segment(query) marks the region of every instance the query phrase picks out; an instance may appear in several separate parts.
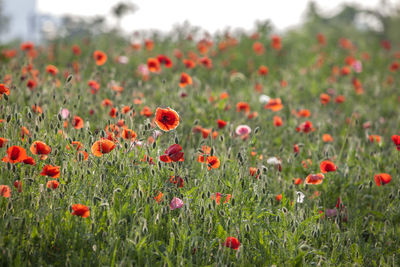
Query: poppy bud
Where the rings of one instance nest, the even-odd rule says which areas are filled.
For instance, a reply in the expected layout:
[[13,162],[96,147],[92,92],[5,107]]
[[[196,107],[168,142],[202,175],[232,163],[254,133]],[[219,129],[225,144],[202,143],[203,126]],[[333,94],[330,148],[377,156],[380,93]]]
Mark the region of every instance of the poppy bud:
[[66,80],[66,83],[69,83],[71,81],[73,76],[71,75],[69,75]]
[[41,118],[44,119],[45,118],[45,114],[43,113],[41,113]]
[[359,191],[363,190],[363,186],[364,187],[362,183],[358,188]]
[[178,137],[175,137],[175,143],[178,144],[179,142],[179,141]]
[[203,215],[204,215],[204,212],[205,210],[203,206],[201,206],[200,210],[200,214]]
[[235,202],[235,201],[234,197],[231,201],[231,205],[234,206]]
[[199,121],[198,119],[195,119],[193,123],[193,125],[198,125]]
[[[9,123],[11,120],[12,116],[10,115],[9,114],[6,118],[7,123]],[[4,95],[6,96],[5,93]]]
[[260,131],[260,127],[256,127],[254,130],[254,134],[256,134]]
[[8,101],[8,95],[7,94],[3,94],[5,100]]
[[224,139],[223,135],[221,135],[219,136],[220,142],[224,142]]

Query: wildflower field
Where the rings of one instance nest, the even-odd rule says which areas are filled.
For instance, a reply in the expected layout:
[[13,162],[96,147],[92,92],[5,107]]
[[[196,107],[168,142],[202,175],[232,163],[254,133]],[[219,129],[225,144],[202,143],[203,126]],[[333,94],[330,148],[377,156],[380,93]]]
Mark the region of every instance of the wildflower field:
[[28,42],[2,47],[0,67],[0,262],[3,266],[83,265],[106,266],[193,266],[270,266],[330,265],[335,266],[391,266],[400,264],[400,204],[399,175],[400,143],[399,75],[400,47],[388,37],[379,39],[363,34],[293,32],[279,35],[259,30],[249,34],[194,37],[190,35],[173,38],[156,36],[139,38],[133,43],[112,34],[71,40],[60,39],[44,45]]

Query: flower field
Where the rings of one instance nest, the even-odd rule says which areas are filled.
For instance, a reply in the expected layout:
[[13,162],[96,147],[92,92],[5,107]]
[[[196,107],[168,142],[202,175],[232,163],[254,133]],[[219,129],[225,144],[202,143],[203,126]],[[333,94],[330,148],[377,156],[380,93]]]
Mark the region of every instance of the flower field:
[[173,38],[154,36],[132,42],[107,34],[70,41],[61,39],[44,45],[27,42],[2,48],[0,70],[0,264],[6,266],[79,265],[124,266],[187,266],[302,265],[367,266],[400,264],[400,191],[399,187],[400,119],[400,46],[388,37],[384,39],[327,33],[312,34],[297,32],[280,35],[259,31],[249,34]]

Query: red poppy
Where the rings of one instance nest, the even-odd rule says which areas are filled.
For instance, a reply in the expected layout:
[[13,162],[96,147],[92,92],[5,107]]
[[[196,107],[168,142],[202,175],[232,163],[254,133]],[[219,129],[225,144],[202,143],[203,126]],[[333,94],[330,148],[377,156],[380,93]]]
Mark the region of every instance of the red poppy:
[[274,125],[274,126],[278,127],[282,126],[283,122],[281,118],[282,117],[276,116],[275,115],[273,119]]
[[282,194],[278,194],[278,196],[277,194],[275,198],[276,200],[276,201],[280,202],[281,201],[283,197]]
[[41,159],[43,160],[47,158],[47,156],[51,151],[51,147],[44,143],[45,142],[40,141],[36,141],[31,145],[30,149],[31,153],[35,155],[41,155]]
[[378,187],[379,186],[388,184],[391,180],[392,179],[390,175],[386,173],[379,173],[381,174],[376,174],[374,177],[375,181]]
[[252,47],[254,52],[258,55],[260,55],[264,54],[265,50],[265,49],[263,44],[259,42],[255,42]]
[[5,185],[0,185],[0,196],[7,198],[11,197],[11,190],[9,186]]
[[275,35],[271,37],[271,44],[272,48],[276,50],[277,51],[281,50],[282,46],[281,39],[279,36]]
[[317,36],[318,43],[322,46],[324,46],[326,44],[326,40],[325,36],[321,33],[318,33]]
[[293,147],[293,152],[295,153],[299,153],[300,150],[298,145],[296,144],[294,144]]
[[22,51],[29,51],[34,49],[34,45],[33,43],[28,41],[28,42],[21,43],[21,46],[20,47]]
[[83,120],[82,118],[78,116],[74,116],[72,121],[72,125],[75,129],[79,129],[83,128]]
[[178,113],[174,110],[168,107],[169,108],[164,109],[160,108],[157,108],[155,118],[155,122],[160,129],[164,131],[169,131],[175,129],[179,124],[179,117]]
[[183,65],[184,64],[186,68],[191,69],[195,67],[196,65],[195,61],[188,59],[184,59],[183,61]]
[[55,189],[59,186],[59,182],[56,180],[51,180],[47,182],[47,185],[46,183],[47,188],[55,190],[53,189]]
[[320,97],[320,102],[324,105],[325,105],[330,102],[330,96],[327,94],[321,94]]
[[176,184],[178,186],[176,187],[182,188],[184,186],[184,182],[183,178],[182,178],[178,176],[179,177],[172,176],[170,179],[170,183]]
[[99,91],[100,87],[99,83],[93,80],[89,80],[88,83],[88,85],[91,89],[91,93],[94,94]]
[[29,79],[26,85],[30,90],[32,90],[37,86],[37,82],[35,80],[31,79]]
[[81,54],[81,50],[79,46],[75,44],[75,45],[72,46],[72,50],[75,55],[79,56]]
[[400,67],[400,63],[398,62],[394,62],[390,65],[389,69],[391,69],[389,70],[393,72],[398,70]]
[[101,66],[105,64],[107,60],[107,56],[103,51],[97,50],[95,52],[94,50],[93,56],[96,62],[96,65]]
[[52,65],[47,65],[46,70],[46,72],[54,76],[58,74],[58,68],[56,66]]
[[148,58],[147,63],[148,70],[151,72],[160,72],[161,69],[159,61],[155,58]]
[[101,157],[103,154],[110,153],[116,146],[116,144],[114,142],[107,139],[102,138],[102,139],[97,141],[93,144],[91,148],[91,152],[97,157]]
[[227,237],[226,241],[224,242],[224,246],[231,248],[235,250],[238,250],[240,246],[240,243],[238,239],[234,237]]
[[15,180],[13,184],[14,186],[18,191],[18,192],[22,192],[22,182],[18,180],[16,180],[16,182]]
[[320,169],[322,173],[333,172],[337,170],[337,166],[332,162],[328,160],[324,160],[326,161],[321,162],[320,167]]
[[33,112],[37,113],[42,114],[43,112],[42,108],[38,105],[34,104],[36,105],[32,105],[32,108]]
[[314,129],[311,121],[307,121],[303,123],[299,125],[300,126],[296,128],[297,133],[298,132],[302,132],[307,133],[311,132],[315,130],[315,127]]
[[171,145],[164,153],[166,154],[160,156],[160,160],[166,163],[172,162],[183,161],[184,161],[184,157],[183,159],[184,154],[185,153],[181,152],[182,148],[179,144],[173,144],[175,145]]
[[392,138],[392,140],[396,146],[396,148],[399,152],[400,150],[400,136],[398,135],[393,135]]
[[335,102],[339,104],[345,102],[345,97],[342,95],[340,95],[335,98]]
[[311,174],[307,176],[305,181],[307,185],[308,184],[311,184],[316,185],[321,184],[324,178],[324,175],[321,173],[317,173],[319,174]]
[[223,128],[227,125],[227,122],[223,120],[219,119],[217,120],[218,128],[222,129]]
[[187,87],[185,86],[189,85],[193,84],[192,78],[186,73],[182,72],[184,73],[181,73],[180,81],[179,86],[182,88]]
[[60,175],[60,168],[59,166],[45,165],[43,168],[41,173],[40,174],[40,175],[45,176],[49,176],[53,178],[58,178]]
[[243,110],[246,114],[250,112],[250,107],[248,103],[246,102],[238,102],[236,106],[236,108],[237,112],[242,112]]
[[0,137],[0,148],[4,147],[5,145],[9,140],[5,138]]
[[303,109],[301,110],[300,110],[295,114],[299,117],[309,117],[311,116],[311,112],[307,109]]
[[275,112],[276,112],[282,109],[283,107],[282,103],[280,98],[275,98],[277,99],[270,99],[268,103],[264,106],[265,109],[269,109]]
[[73,211],[71,214],[77,216],[81,216],[79,217],[85,218],[89,217],[90,213],[90,211],[88,207],[84,205],[80,204],[75,204],[71,206]]
[[268,75],[269,71],[269,68],[263,65],[261,66],[260,66],[258,70],[258,74],[263,76]]
[[109,116],[113,117],[111,118],[116,118],[117,110],[118,112],[117,108],[113,107],[112,107],[109,112],[109,114],[108,112]]
[[159,204],[161,200],[164,195],[162,192],[159,192],[154,198]]
[[0,98],[1,100],[1,95],[4,94],[9,95],[10,93],[8,86],[7,88],[6,85],[2,84],[0,84]]
[[112,106],[113,104],[113,102],[109,99],[105,99],[102,101],[102,105],[105,107],[108,106]]
[[199,63],[203,65],[205,67],[209,69],[212,68],[212,60],[210,58],[206,57],[203,57],[199,59]]
[[164,55],[159,55],[158,54],[157,59],[159,62],[160,63],[165,65],[165,67],[170,68],[172,67],[172,62],[170,58]]
[[[220,203],[222,194],[218,192],[212,195],[211,196],[211,200],[214,200],[214,198],[218,206]],[[224,204],[228,203],[231,197],[231,194],[227,194],[226,199],[223,203]]]
[[25,149],[21,147],[17,146],[12,146],[7,149],[7,156],[6,156],[1,160],[4,162],[16,163],[21,162],[27,158],[27,154]]
[[147,51],[149,51],[153,50],[154,46],[154,41],[149,39],[146,39],[145,42],[145,47]]

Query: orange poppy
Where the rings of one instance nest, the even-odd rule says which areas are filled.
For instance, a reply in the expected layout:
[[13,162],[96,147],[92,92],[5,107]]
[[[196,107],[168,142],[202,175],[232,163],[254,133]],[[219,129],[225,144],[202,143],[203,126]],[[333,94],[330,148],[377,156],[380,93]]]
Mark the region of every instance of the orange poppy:
[[58,74],[58,68],[56,66],[52,65],[47,65],[46,70],[46,72],[54,76]]
[[112,106],[113,104],[113,102],[109,99],[105,99],[102,101],[102,105],[105,107],[108,106]]
[[48,157],[47,156],[51,151],[52,150],[50,146],[41,141],[36,141],[31,145],[30,149],[31,153],[35,155],[41,155],[41,159],[44,160]]
[[5,138],[0,137],[0,148],[4,147],[5,145],[9,140]]
[[151,117],[153,114],[152,110],[147,106],[145,106],[140,113],[142,115],[147,117]]
[[0,185],[0,196],[7,198],[11,197],[11,190],[9,186],[5,185]]
[[202,137],[205,139],[207,138],[212,131],[212,129],[201,128]]
[[[77,141],[72,141],[71,145],[78,151],[82,148],[83,148],[83,144],[81,142]],[[71,150],[70,149],[69,145],[66,146],[67,150]]]
[[55,190],[53,189],[55,189],[59,186],[59,182],[56,180],[51,180],[47,182],[47,185],[46,183],[47,188]]
[[321,94],[320,97],[320,102],[324,105],[325,105],[330,102],[330,98],[332,98],[327,94]]
[[41,173],[40,174],[40,175],[45,176],[49,176],[53,178],[58,178],[60,175],[60,168],[59,166],[45,165],[43,168]]
[[21,162],[28,157],[25,149],[21,147],[17,146],[12,146],[7,149],[7,156],[6,156],[1,160],[4,162],[16,163]]
[[299,185],[303,183],[303,180],[300,178],[294,178],[294,183],[295,185]]
[[159,204],[161,200],[164,195],[162,192],[160,192],[157,194],[158,195],[153,198],[156,200]]
[[145,47],[147,51],[149,51],[153,50],[154,46],[154,41],[150,39],[146,39],[145,42]]
[[275,98],[277,99],[270,99],[268,103],[264,106],[265,109],[269,109],[275,112],[276,112],[282,109],[283,107],[282,103],[280,98]]
[[278,196],[277,194],[275,198],[276,200],[276,201],[280,202],[281,201],[283,197],[282,194],[278,194]]
[[81,158],[80,157],[80,155],[82,155],[82,159],[86,161],[88,158],[88,154],[87,152],[82,150],[83,151],[78,151],[77,154],[77,159]]
[[125,114],[129,112],[130,111],[130,107],[128,106],[124,106],[121,110],[122,113]]
[[281,118],[282,117],[276,116],[273,117],[274,126],[278,127],[282,126],[283,122]]
[[317,36],[318,43],[322,46],[324,46],[326,44],[326,40],[325,36],[321,33],[318,33]]
[[90,213],[89,207],[86,206],[81,204],[76,204],[72,205],[72,207],[73,212],[70,214],[77,216],[81,216],[79,217],[85,218],[89,217]]
[[248,103],[246,102],[238,102],[236,106],[237,113],[238,112],[244,111],[245,113],[249,113],[250,111],[250,107]]
[[391,180],[392,179],[390,175],[386,173],[379,173],[381,174],[376,174],[374,177],[375,181],[378,187],[379,186],[388,184]]
[[333,172],[337,170],[337,166],[332,162],[328,160],[324,160],[326,161],[321,162],[320,167],[320,169],[322,173]]
[[193,84],[192,78],[186,73],[182,72],[184,73],[181,73],[180,81],[179,86],[182,88],[187,87],[185,86],[189,85]]
[[102,138],[102,139],[97,141],[92,145],[91,150],[93,154],[97,157],[101,157],[103,154],[110,153],[116,146],[116,144],[114,142],[107,139]]
[[260,66],[258,70],[258,74],[263,76],[268,75],[269,71],[269,68],[263,65],[261,66]]
[[79,129],[83,128],[83,120],[82,118],[78,116],[74,116],[72,121],[72,125],[75,129]]
[[94,50],[93,56],[96,62],[96,65],[101,66],[105,64],[107,60],[107,56],[103,51],[97,50],[95,52]]
[[220,164],[220,159],[219,161],[218,157],[214,156],[208,156],[206,160],[208,170],[219,168]]
[[38,105],[32,105],[32,108],[33,112],[37,113],[42,114],[43,112],[42,108]]
[[333,137],[329,134],[323,134],[322,138],[323,142],[328,143],[328,142],[332,142],[334,141]]
[[377,142],[375,143],[381,143],[381,136],[377,135],[371,135],[370,134],[369,139],[371,143]]
[[168,107],[169,108],[164,109],[160,108],[157,108],[155,118],[155,122],[160,129],[164,131],[169,131],[174,129],[179,125],[179,121],[180,119],[178,113],[174,110]]
[[305,182],[306,184],[310,184],[317,185],[322,183],[324,178],[324,175],[321,173],[317,173],[319,174],[311,174],[307,176]]
[[300,110],[295,114],[299,117],[309,117],[311,116],[311,112],[307,109],[303,109],[301,110]]
[[128,139],[132,141],[136,138],[137,135],[132,129],[124,128],[122,132],[122,136],[124,139]]
[[159,61],[155,58],[148,58],[147,63],[148,70],[151,72],[160,72],[161,69]]

